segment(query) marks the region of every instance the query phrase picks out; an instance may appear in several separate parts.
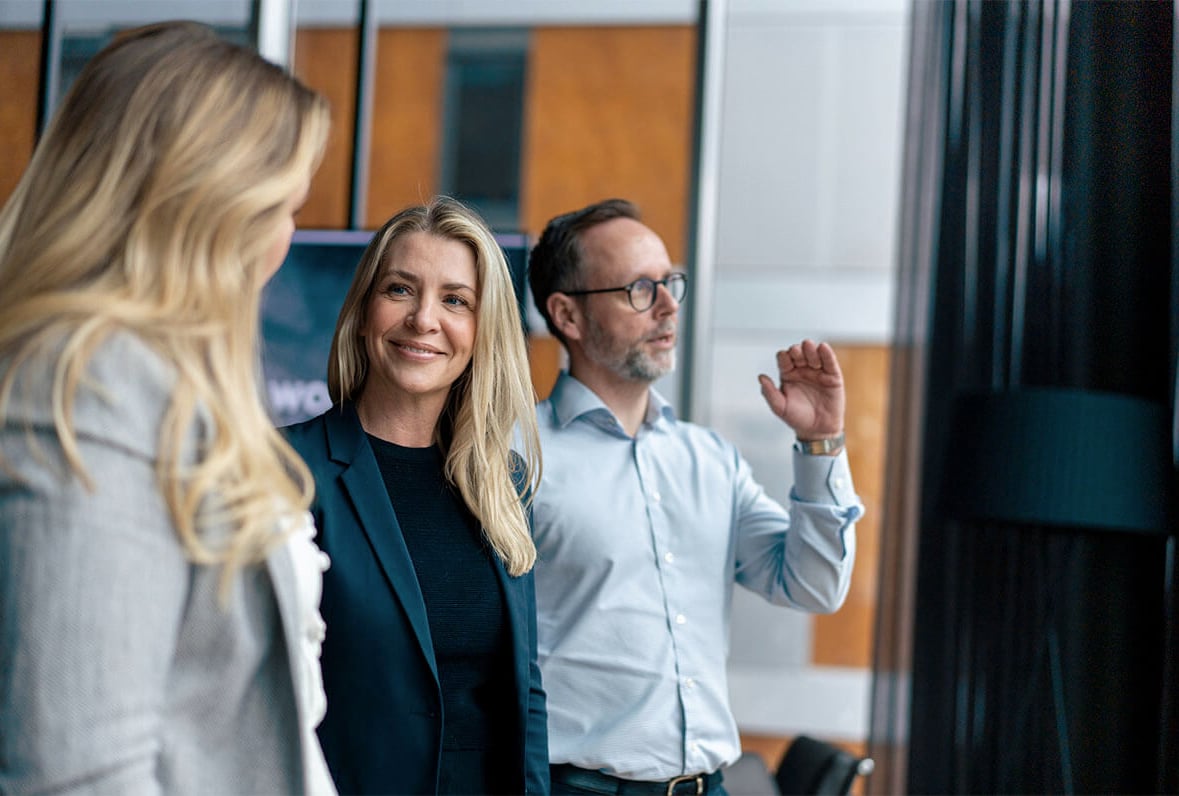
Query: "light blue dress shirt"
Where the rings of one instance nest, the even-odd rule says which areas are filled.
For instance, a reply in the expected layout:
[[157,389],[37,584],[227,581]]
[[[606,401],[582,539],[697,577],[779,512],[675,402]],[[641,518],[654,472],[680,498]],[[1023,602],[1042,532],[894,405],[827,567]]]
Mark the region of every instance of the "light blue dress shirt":
[[548,698],[550,760],[637,780],[664,780],[680,775],[714,771],[740,757],[738,730],[730,708],[726,672],[732,587],[735,581],[775,603],[815,612],[836,611],[849,589],[855,546],[854,522],[864,511],[853,487],[846,456],[810,456],[794,452],[795,481],[788,510],[766,495],[737,449],[713,431],[677,419],[671,406],[652,389],[646,419],[633,439],[593,391],[563,372],[549,399],[537,406],[543,457],[543,479],[534,506],[540,666]]

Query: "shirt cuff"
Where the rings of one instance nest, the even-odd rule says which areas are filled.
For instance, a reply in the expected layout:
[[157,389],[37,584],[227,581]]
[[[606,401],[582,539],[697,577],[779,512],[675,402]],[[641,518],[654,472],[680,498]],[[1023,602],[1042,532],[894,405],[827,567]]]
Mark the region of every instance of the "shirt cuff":
[[846,450],[840,451],[836,456],[824,456],[808,455],[796,450],[793,455],[794,481],[794,495],[802,502],[832,504],[839,506],[851,506],[859,503],[852,480]]

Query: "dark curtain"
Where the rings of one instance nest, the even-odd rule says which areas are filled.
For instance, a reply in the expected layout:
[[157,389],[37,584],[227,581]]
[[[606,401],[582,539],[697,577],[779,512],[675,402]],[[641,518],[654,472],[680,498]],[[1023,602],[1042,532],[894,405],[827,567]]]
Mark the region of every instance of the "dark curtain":
[[1174,240],[1174,5],[1170,2],[1024,2],[916,0],[913,7],[892,406],[870,750],[880,766],[869,787],[877,793],[1138,793],[1179,791],[1175,646],[1176,342],[1179,327]]

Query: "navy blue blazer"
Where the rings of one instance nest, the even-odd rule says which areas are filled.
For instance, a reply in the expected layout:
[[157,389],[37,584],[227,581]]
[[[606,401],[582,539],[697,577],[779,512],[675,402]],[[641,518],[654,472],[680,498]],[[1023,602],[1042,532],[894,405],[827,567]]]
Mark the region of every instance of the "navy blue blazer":
[[[328,710],[318,732],[329,767],[340,793],[419,794],[437,792],[444,720],[441,692],[424,600],[380,471],[354,407],[346,402],[311,420],[282,429],[313,472],[317,495],[311,509],[318,529],[317,543],[332,559],[325,576],[321,612],[328,627],[321,658]],[[538,667],[534,582],[532,572],[511,578],[497,557],[493,559],[505,598],[515,663],[513,684],[519,705],[518,726],[502,728],[519,739],[517,793],[540,794],[549,792],[546,704]]]

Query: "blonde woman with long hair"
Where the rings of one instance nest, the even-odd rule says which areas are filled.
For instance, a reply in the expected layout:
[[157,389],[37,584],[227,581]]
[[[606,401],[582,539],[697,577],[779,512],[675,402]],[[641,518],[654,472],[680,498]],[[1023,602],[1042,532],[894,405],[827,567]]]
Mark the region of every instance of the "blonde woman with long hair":
[[328,133],[326,101],[250,50],[227,42],[196,23],[161,23],[123,33],[84,67],[0,214],[0,670],[0,791],[334,793],[314,732],[324,708],[317,653],[323,626],[317,609],[324,557],[314,546],[308,512],[313,486],[309,471],[269,422],[257,385],[258,318],[261,288],[281,263]]
[[[317,496],[312,508],[321,545],[334,562],[324,581],[323,614],[330,628],[322,656],[329,709],[319,732],[331,771],[342,791],[362,793],[544,793],[548,791],[547,718],[538,667],[528,497],[540,476],[533,394],[520,316],[504,253],[478,214],[455,200],[442,198],[400,212],[376,232],[357,268],[338,319],[327,374],[334,406],[321,416],[286,430],[315,476]],[[517,429],[523,457],[511,452]]]

